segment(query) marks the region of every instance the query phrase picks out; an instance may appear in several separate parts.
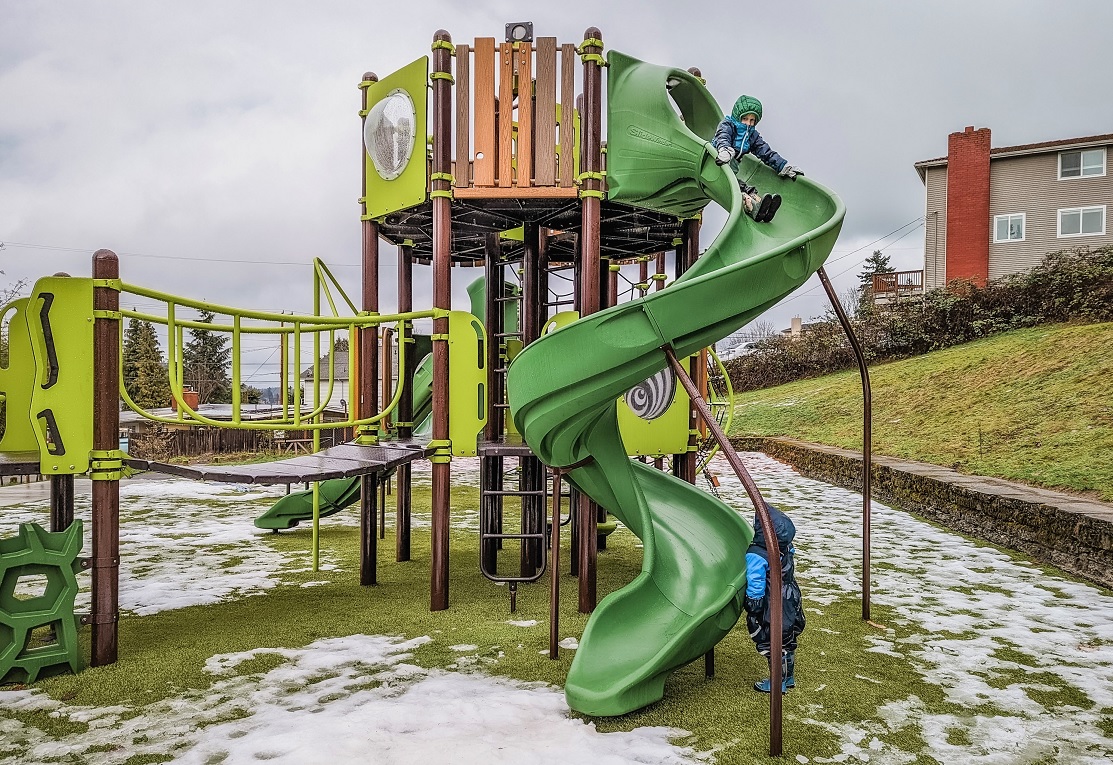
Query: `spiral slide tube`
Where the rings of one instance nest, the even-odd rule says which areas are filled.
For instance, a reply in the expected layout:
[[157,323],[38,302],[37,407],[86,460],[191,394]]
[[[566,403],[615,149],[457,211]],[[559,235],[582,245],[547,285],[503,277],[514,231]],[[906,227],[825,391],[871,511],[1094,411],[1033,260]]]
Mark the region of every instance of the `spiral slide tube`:
[[845,212],[838,196],[806,177],[789,183],[747,156],[738,173],[766,193],[780,193],[784,201],[773,223],[757,224],[743,214],[737,182],[728,166],[717,166],[708,140],[723,113],[699,81],[683,70],[647,64],[612,50],[608,70],[608,198],[685,217],[698,213],[711,199],[730,213],[722,232],[692,268],[668,288],[581,319],[533,342],[513,361],[508,374],[509,399],[515,423],[534,452],[549,466],[564,467],[587,461],[566,474],[571,481],[643,540],[643,570],[630,584],[603,599],[587,624],[565,685],[569,706],[590,715],[621,715],[661,699],[669,672],[703,655],[731,630],[742,611],[745,583],[744,553],[754,532],[735,508],[672,476],[628,458],[618,431],[616,401],[625,391],[666,367],[665,346],[671,346],[679,357],[687,356],[740,328],[803,284],[829,257]]

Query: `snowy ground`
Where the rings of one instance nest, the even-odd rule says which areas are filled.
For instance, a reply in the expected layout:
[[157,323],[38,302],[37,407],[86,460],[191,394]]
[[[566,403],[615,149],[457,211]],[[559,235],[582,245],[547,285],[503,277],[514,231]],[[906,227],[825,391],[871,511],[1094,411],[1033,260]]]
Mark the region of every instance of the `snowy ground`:
[[[932,715],[915,696],[878,710],[878,720],[839,730],[849,762],[896,763],[915,761],[913,757],[877,749],[874,735],[912,723],[921,726],[928,753],[940,762],[1015,765],[1023,763],[1113,763],[1113,738],[1103,734],[1098,722],[1113,720],[1113,597],[1106,591],[1045,573],[1032,565],[1016,561],[991,546],[982,546],[874,502],[871,527],[873,572],[872,603],[891,607],[913,634],[899,650],[905,657],[911,653],[926,680],[943,688],[948,699],[966,708],[991,704],[1002,712],[994,715]],[[760,454],[745,454],[745,461],[767,500],[790,513],[797,527],[798,570],[805,571],[811,588],[804,594],[806,606],[820,607],[842,593],[859,593],[862,496],[801,477],[788,467]],[[1055,691],[1040,680],[1044,672],[1058,677],[1090,700],[1089,707],[1039,704],[1040,691]],[[731,505],[753,511],[744,491],[721,456],[712,467],[722,480],[722,497]],[[995,688],[990,681],[1022,670],[1031,679]],[[880,653],[897,651],[892,637],[878,636],[874,650]],[[948,736],[972,744],[947,745]]]
[[[211,688],[137,708],[87,709],[52,700],[34,690],[0,691],[0,707],[86,721],[90,732],[59,740],[10,718],[0,717],[0,762],[24,765],[61,761],[119,763],[136,754],[174,753],[180,763],[382,763],[700,763],[714,757],[673,743],[685,732],[655,727],[602,735],[591,725],[568,717],[561,689],[490,677],[476,671],[458,673],[423,669],[408,663],[410,649],[433,638],[409,640],[363,635],[318,641],[297,651],[266,649],[211,658],[208,669],[218,678]],[[914,697],[880,708],[875,719],[837,728],[843,753],[811,762],[907,763],[916,757],[884,745],[879,736],[909,724],[920,726],[930,754],[942,763],[1109,763],[1113,757],[1113,743],[1097,724],[1113,716],[1113,606],[1109,593],[1054,576],[875,503],[873,519],[874,603],[892,608],[911,637],[898,647],[884,632],[876,636],[873,651],[912,654],[922,675],[962,707],[994,705],[995,715],[933,715]],[[307,562],[283,557],[258,544],[251,520],[283,491],[278,489],[145,480],[127,482],[122,489],[122,608],[138,614],[253,595],[278,584]],[[792,513],[798,527],[798,566],[807,572],[806,602],[813,610],[858,590],[861,496],[806,479],[763,455],[747,454],[745,460],[768,499]],[[1079,689],[1089,703],[1070,707],[1039,703],[1048,673]],[[42,502],[0,506],[0,535],[9,536],[21,520],[46,521]],[[750,504],[722,458],[712,466],[722,481],[721,496],[748,515]],[[287,662],[268,671],[233,677],[227,671],[261,653],[280,653]],[[994,679],[1020,670],[1030,671],[1031,680],[991,684]],[[474,465],[456,462],[456,478],[477,481]],[[459,645],[460,666],[476,667],[469,645]],[[77,516],[88,518],[88,498],[78,496]],[[189,569],[209,571],[204,578],[182,578]],[[818,691],[814,723],[824,723]],[[546,629],[544,624],[520,622],[521,629]],[[329,522],[356,522],[343,512]],[[3,759],[16,746],[24,753]]]

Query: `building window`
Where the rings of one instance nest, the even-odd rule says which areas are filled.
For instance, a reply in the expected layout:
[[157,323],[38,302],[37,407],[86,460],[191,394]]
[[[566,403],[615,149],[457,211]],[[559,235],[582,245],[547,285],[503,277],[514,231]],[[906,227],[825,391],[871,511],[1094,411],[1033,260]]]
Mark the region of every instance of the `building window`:
[[1092,207],[1059,209],[1059,226],[1058,237],[1067,237],[1101,235],[1105,235],[1105,206],[1096,206]]
[[1099,176],[1104,176],[1106,172],[1105,164],[1106,154],[1105,147],[1102,148],[1063,152],[1059,154],[1060,165],[1059,170],[1059,179]]
[[1024,241],[1025,218],[1025,214],[1020,214],[998,215],[994,217],[994,242]]

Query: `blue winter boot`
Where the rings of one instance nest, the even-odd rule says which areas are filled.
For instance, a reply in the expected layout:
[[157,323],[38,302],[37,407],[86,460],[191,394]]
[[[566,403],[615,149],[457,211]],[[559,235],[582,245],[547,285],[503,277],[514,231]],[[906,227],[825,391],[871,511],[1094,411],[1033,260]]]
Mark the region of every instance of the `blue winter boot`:
[[[790,676],[787,666],[787,656],[782,657],[782,694],[787,692],[791,687],[795,687],[794,680],[790,686],[788,680]],[[766,678],[753,684],[754,690],[764,693],[771,693],[771,678]],[[767,656],[767,661],[771,669],[771,660]]]

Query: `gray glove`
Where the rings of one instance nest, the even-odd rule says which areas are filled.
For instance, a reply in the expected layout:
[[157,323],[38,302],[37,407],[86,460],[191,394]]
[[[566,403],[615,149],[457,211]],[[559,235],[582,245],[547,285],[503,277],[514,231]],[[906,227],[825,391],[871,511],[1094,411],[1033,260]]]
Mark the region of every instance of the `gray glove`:
[[716,164],[721,165],[728,163],[734,158],[735,154],[733,149],[729,147],[723,147],[717,150]]
[[799,168],[786,164],[779,173],[779,175],[795,182],[797,176],[803,176],[804,174]]

